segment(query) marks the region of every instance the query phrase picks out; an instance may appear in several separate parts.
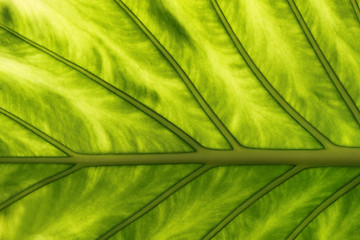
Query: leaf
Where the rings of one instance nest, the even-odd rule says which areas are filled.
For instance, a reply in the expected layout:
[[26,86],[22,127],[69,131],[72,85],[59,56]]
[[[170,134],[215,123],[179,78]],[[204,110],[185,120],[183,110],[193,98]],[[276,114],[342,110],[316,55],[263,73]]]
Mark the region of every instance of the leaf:
[[359,239],[359,218],[360,148],[360,46],[357,40],[360,36],[360,12],[357,0],[254,1],[236,0],[162,0],[144,1],[136,0],[76,1],[26,0],[1,0],[0,5],[0,202],[0,239]]

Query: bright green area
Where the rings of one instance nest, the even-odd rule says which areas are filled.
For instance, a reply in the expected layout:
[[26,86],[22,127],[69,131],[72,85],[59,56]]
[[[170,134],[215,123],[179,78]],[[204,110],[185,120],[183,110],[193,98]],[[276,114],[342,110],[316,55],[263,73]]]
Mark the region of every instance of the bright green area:
[[30,239],[44,239],[48,240],[55,239],[95,239],[110,228],[133,214],[199,166],[193,165],[160,165],[158,166],[91,167],[80,170],[71,175],[44,187],[10,206],[0,213],[0,238],[9,240]]
[[[346,146],[360,146],[360,128],[322,66],[295,17],[287,1],[283,0],[274,2],[259,0],[248,1],[244,0],[218,0],[219,4],[240,41],[255,63],[270,82],[287,101],[292,106],[315,127],[336,144]],[[343,25],[343,30],[346,31],[348,26]],[[348,57],[358,58],[356,54]],[[325,14],[316,13],[321,17]],[[327,40],[333,36],[326,36]],[[315,2],[326,2],[324,1],[311,1]]]
[[54,164],[0,164],[0,204],[11,197],[34,184],[65,169],[70,167],[66,165]]
[[[122,90],[159,113],[178,126],[206,147],[215,148],[229,148],[228,144],[208,118],[178,75],[157,49],[133,22],[117,5],[114,0],[101,1],[101,5],[97,0],[55,1],[51,0],[29,1],[18,0],[20,1],[6,0],[0,3],[1,22],[34,41],[56,52],[60,55],[74,62]],[[66,9],[66,11],[59,11],[59,9]]]
[[215,12],[209,0],[169,0],[159,1],[125,0],[124,2],[149,29],[172,55],[188,75],[208,103],[241,144],[251,147],[266,148],[319,148],[319,146],[306,131],[301,128],[273,99],[262,86],[253,74],[239,54]]
[[[0,5],[0,23],[91,72],[155,111],[178,127],[205,147],[223,149],[229,149],[229,145],[195,99],[193,95],[173,67],[152,42],[114,0],[1,0]],[[0,106],[76,152],[95,154],[123,153],[186,152],[193,150],[171,131],[123,99],[74,69],[0,28]],[[316,140],[285,112],[260,83],[236,48],[209,0],[123,0],[169,52],[188,76],[216,114],[243,145],[256,148],[312,149],[321,147]],[[199,165],[167,165],[135,166],[88,167],[43,187],[14,203],[0,213],[0,240],[96,239],[133,215],[197,168]],[[218,0],[220,6],[241,43],[262,73],[291,106],[334,143],[345,146],[360,146],[360,129],[312,48],[286,0],[273,1],[257,0]],[[180,189],[153,209],[117,233],[112,239],[201,239],[233,211],[261,189],[288,170],[290,166],[217,166]],[[253,203],[216,235],[215,239],[286,239],[315,208],[360,172],[360,168],[324,168],[306,169]],[[298,7],[323,52],[356,103],[360,107],[360,23],[349,0],[297,0]],[[299,239],[359,239],[360,191],[357,187],[330,206],[301,233]],[[0,156],[64,156],[56,148],[11,119],[0,114]],[[69,166],[45,164],[0,164],[0,203]]]
[[[210,147],[225,148],[225,143],[216,130],[204,116],[184,85],[172,68],[151,42],[113,0],[103,1],[100,6],[97,1],[87,1],[57,2],[44,0],[35,2],[23,1],[17,5],[15,1],[8,1],[7,10],[13,18],[6,24],[26,36],[84,67],[159,112],[206,146]],[[319,144],[277,105],[253,75],[236,50],[208,1],[166,1],[162,3],[150,1],[128,1],[129,6],[176,59],[217,114],[243,145],[253,147],[280,148],[319,148]],[[57,9],[67,9],[66,12],[58,13]],[[39,31],[40,28],[48,31]]]
[[[305,218],[321,203],[349,181],[360,173],[360,168],[345,168],[330,167],[326,168],[314,168],[302,171],[263,197],[258,201],[243,212],[216,235],[215,240],[222,239],[243,239],[260,240],[286,239]],[[309,239],[318,239],[316,238],[306,238]],[[354,203],[357,200],[353,199]]]
[[295,1],[298,7],[312,33],[330,64],[354,100],[358,107],[360,106],[360,47],[359,43],[360,35],[360,23],[356,16],[356,15],[350,0],[346,1],[330,0],[321,0],[315,1],[303,0],[301,1]]
[[326,240],[330,239],[333,240],[358,240],[360,236],[360,207],[359,203],[360,199],[360,185],[346,194],[322,212],[314,221],[310,223],[296,239],[299,240],[309,240],[307,239]]
[[0,113],[0,157],[9,156],[65,156],[65,154],[27,129],[5,116]]
[[290,168],[289,166],[232,166],[228,167],[219,167],[211,170],[202,175],[174,194],[150,212],[115,235],[112,239],[154,239],[158,240],[179,239],[199,239],[205,235],[225,217],[238,206],[256,192]]
[[176,152],[191,151],[191,148],[169,130],[127,102],[78,72],[70,68],[3,30],[0,30],[0,60],[1,64],[0,75],[0,106],[54,138],[76,152],[87,153],[155,152]]

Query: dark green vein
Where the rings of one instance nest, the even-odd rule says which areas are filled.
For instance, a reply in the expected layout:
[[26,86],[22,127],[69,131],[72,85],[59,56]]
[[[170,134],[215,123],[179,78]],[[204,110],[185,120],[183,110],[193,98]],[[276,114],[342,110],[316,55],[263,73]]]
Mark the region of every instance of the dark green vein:
[[14,196],[10,198],[6,201],[4,203],[0,204],[0,211],[6,208],[12,204],[26,196],[43,187],[58,180],[71,174],[83,167],[82,165],[78,164],[74,166],[61,172],[49,177],[42,180],[30,187],[22,191]]
[[333,83],[342,97],[355,118],[360,125],[360,112],[356,105],[345,88],[336,74],[320,48],[307,25],[296,5],[293,0],[287,0],[294,15],[306,36],[310,44],[314,50],[317,56],[324,68]]
[[66,59],[45,47],[38,44],[7,27],[0,23],[0,27],[7,31],[16,37],[24,41],[30,45],[52,57],[60,62],[77,71],[100,85],[106,89],[119,97],[123,99],[138,109],[154,119],[178,136],[181,139],[192,147],[196,150],[200,150],[204,148],[195,140],[181,129],[165,118],[150,108],[133,98],[129,95],[113,86],[97,76],[76,64]]
[[158,40],[147,28],[128,7],[120,0],[115,0],[116,2],[126,13],[138,26],[149,39],[157,48],[178,74],[190,91],[199,104],[211,120],[234,149],[241,149],[242,147],[231,133],[208,104],[184,71],[174,58]]
[[270,83],[267,79],[262,73],[253,61],[239,40],[226,18],[216,0],[211,0],[211,2],[225,29],[236,47],[239,53],[245,61],[254,74],[260,82],[269,93],[288,114],[292,117],[305,129],[322,144],[325,148],[329,148],[334,145],[320,132],[314,127],[306,120],[294,109],[288,103],[277,91]]
[[208,240],[212,238],[219,232],[229,223],[234,219],[241,213],[253,204],[258,200],[278,186],[286,181],[304,169],[308,167],[303,165],[298,165],[287,172],[273,181],[255,194],[243,203],[230,214],[225,218],[214,228],[202,239],[204,240]]
[[360,12],[358,4],[356,1],[357,0],[351,0],[352,5],[357,18],[360,23]]
[[11,113],[0,107],[0,113],[4,115],[14,121],[27,129],[55,147],[69,156],[74,156],[77,154],[74,152],[66,146],[56,140],[43,132],[35,127],[26,122],[20,118]]
[[360,184],[360,175],[359,175],[347,184],[340,189],[335,193],[323,202],[309,215],[303,221],[292,233],[288,238],[288,240],[292,240],[296,238],[316,217],[323,211],[338,199],[344,195],[349,191],[354,188],[358,185]]
[[118,225],[113,228],[109,231],[100,237],[99,240],[104,240],[109,238],[124,228],[138,219],[157,206],[171,195],[173,194],[180,189],[213,167],[212,165],[204,165],[204,166],[198,169],[190,174],[186,177],[181,180],[166,191],[160,195],[146,206],[136,213]]

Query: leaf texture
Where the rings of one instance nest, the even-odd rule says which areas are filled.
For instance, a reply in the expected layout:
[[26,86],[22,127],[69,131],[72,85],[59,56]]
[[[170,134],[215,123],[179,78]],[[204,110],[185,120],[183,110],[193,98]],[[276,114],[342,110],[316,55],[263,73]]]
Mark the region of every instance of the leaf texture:
[[[44,187],[4,210],[0,218],[1,230],[0,236],[4,239],[16,239],[27,238],[31,239],[42,238],[55,238],[76,239],[96,238],[109,227],[126,218],[145,204],[164,191],[177,181],[192,171],[196,166],[189,165],[183,166],[174,165],[172,166],[159,166],[155,167],[145,166],[101,167],[85,168],[65,178]],[[46,202],[51,199],[51,203],[39,205],[40,202]]]
[[262,0],[155,0],[151,1],[129,0],[63,0],[1,0],[0,8],[0,239],[301,239],[358,239],[360,164],[360,46],[357,39],[360,35],[360,17],[359,2],[355,0],[284,0],[273,2]]

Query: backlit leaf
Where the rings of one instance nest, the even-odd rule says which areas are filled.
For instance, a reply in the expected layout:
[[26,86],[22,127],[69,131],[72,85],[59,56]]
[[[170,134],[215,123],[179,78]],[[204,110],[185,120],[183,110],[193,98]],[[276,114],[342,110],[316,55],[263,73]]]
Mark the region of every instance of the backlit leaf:
[[14,240],[23,239],[165,239],[359,239],[360,157],[360,9],[357,0],[286,0],[276,1],[254,0],[61,0],[0,0],[0,239]]

